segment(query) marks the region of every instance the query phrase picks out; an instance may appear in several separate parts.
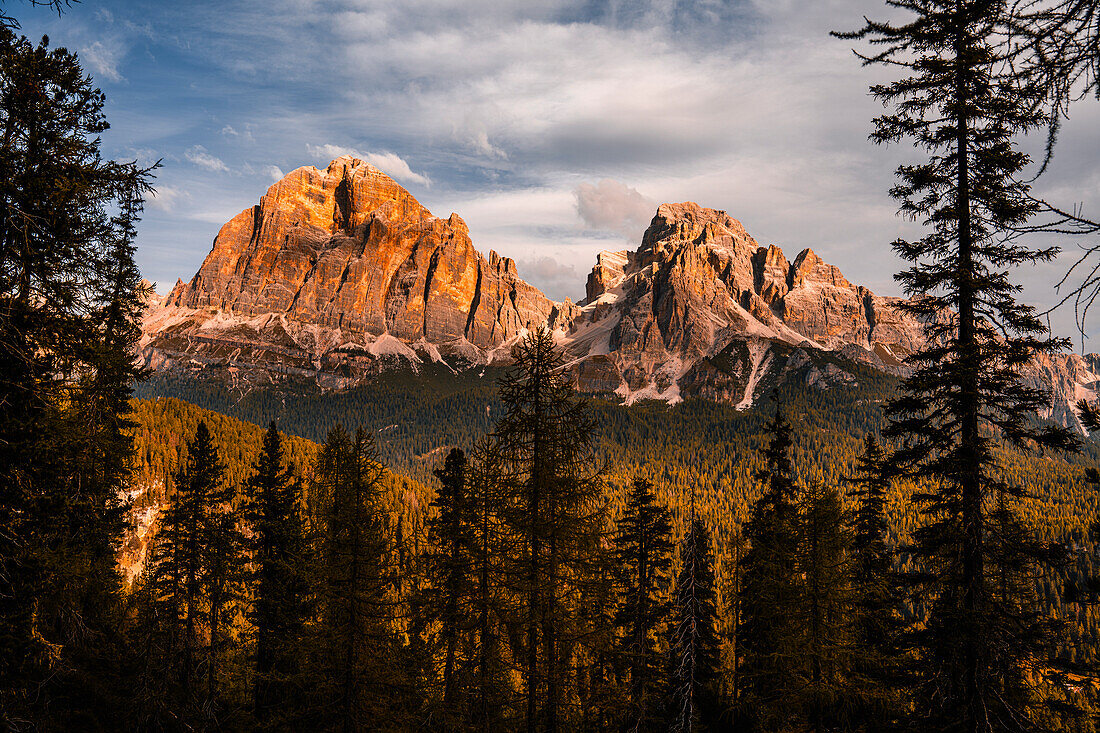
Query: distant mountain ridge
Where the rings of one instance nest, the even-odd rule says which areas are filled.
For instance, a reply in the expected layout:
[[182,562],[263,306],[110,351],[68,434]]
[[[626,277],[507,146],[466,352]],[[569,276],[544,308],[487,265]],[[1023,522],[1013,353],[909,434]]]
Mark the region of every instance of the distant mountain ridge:
[[[819,388],[856,379],[843,362],[860,362],[896,376],[904,372],[903,359],[923,343],[923,325],[897,308],[902,299],[880,296],[851,282],[808,248],[790,262],[778,246],[760,246],[735,218],[692,202],[660,205],[637,251],[601,252],[587,282],[584,302],[555,302],[521,279],[512,259],[477,252],[459,215],[437,218],[383,172],[347,155],[332,161],[324,171],[303,166],[270,187],[260,201],[223,226],[197,274],[147,311],[140,351],[142,359],[157,370],[218,372],[235,379],[283,373],[311,376],[324,387],[343,388],[359,383],[391,365],[436,361],[455,369],[508,360],[511,344],[533,326],[549,326],[567,353],[579,390],[615,394],[627,403],[643,399],[677,400],[697,396],[749,407],[763,384],[798,369],[799,378]],[[1064,354],[1037,358],[1024,377],[1052,391],[1047,418],[1079,426],[1073,406],[1078,399],[1096,399],[1100,368],[1097,355]],[[815,351],[834,355],[827,368],[803,370]]]

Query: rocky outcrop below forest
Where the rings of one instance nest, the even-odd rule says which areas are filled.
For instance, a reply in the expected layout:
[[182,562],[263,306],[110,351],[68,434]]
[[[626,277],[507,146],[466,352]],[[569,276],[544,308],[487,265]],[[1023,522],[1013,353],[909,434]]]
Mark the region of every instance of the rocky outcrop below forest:
[[[280,374],[305,375],[326,387],[344,388],[366,380],[394,364],[415,366],[429,359],[455,369],[508,360],[512,344],[532,327],[548,326],[569,356],[571,372],[581,390],[616,395],[627,403],[645,398],[673,402],[696,395],[747,407],[780,376],[795,374],[814,389],[853,383],[856,363],[896,376],[905,373],[904,358],[922,345],[923,325],[900,307],[903,299],[880,296],[854,283],[808,248],[790,261],[778,246],[762,246],[729,214],[693,203],[661,204],[636,251],[601,252],[586,284],[586,297],[581,303],[555,302],[520,277],[513,259],[476,251],[465,224],[457,214],[439,219],[384,173],[355,158],[341,157],[322,170],[303,166],[270,187],[256,204],[222,226],[205,261],[190,282],[180,282],[146,312],[140,357],[156,370],[217,372],[231,379],[269,378]],[[1078,423],[1072,406],[1079,398],[1096,399],[1100,362],[1095,355],[1062,354],[1035,359],[1024,378],[1051,391],[1047,416],[1065,424]]]

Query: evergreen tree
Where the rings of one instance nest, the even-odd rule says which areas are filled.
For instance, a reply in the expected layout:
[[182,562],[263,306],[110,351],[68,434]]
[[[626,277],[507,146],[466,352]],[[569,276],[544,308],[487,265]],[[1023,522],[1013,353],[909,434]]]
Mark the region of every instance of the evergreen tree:
[[1084,427],[1091,433],[1100,430],[1100,406],[1083,399],[1078,401],[1075,405],[1078,411],[1078,415]]
[[0,724],[18,727],[33,724],[82,728],[110,724],[118,694],[110,688],[120,647],[120,585],[113,552],[123,529],[122,488],[132,448],[127,432],[130,386],[139,373],[129,357],[137,336],[142,297],[133,260],[134,229],[148,185],[149,172],[101,158],[99,135],[106,127],[102,97],[71,53],[15,36],[10,18],[0,19],[0,205],[0,443],[0,619]]
[[573,664],[575,683],[580,708],[578,719],[573,725],[573,729],[585,731],[604,731],[620,726],[631,717],[628,686],[625,690],[622,681],[625,677],[621,629],[616,627],[616,617],[621,599],[623,574],[613,542],[613,529],[608,528],[609,541],[602,543],[594,550],[590,560],[592,571],[578,612],[578,627],[586,631],[583,647],[578,649],[577,657]]
[[500,516],[521,549],[511,570],[518,591],[523,632],[522,671],[526,704],[526,729],[555,731],[561,728],[567,663],[573,641],[584,636],[577,627],[577,608],[592,571],[590,559],[601,538],[603,507],[600,501],[601,473],[593,457],[594,422],[563,370],[563,360],[548,329],[538,328],[521,341],[513,350],[514,368],[499,384],[504,413],[493,432],[510,492]]
[[681,544],[680,556],[681,568],[677,578],[672,615],[670,654],[671,671],[670,682],[671,731],[684,732],[716,730],[720,719],[717,697],[719,654],[715,600],[714,562],[710,546],[710,534],[702,520],[695,515],[693,502],[688,530]]
[[666,508],[657,503],[650,482],[636,477],[631,487],[626,508],[618,523],[615,539],[615,559],[621,578],[614,620],[618,633],[621,663],[629,676],[629,708],[626,723],[629,730],[642,731],[656,729],[659,720],[665,660],[658,643],[668,621],[670,606],[667,596],[673,546],[671,535],[671,515]]
[[[901,166],[892,195],[901,202],[901,211],[930,229],[920,241],[895,241],[897,254],[915,264],[897,277],[913,299],[902,307],[925,322],[926,345],[909,359],[914,371],[888,409],[891,422],[883,434],[900,441],[893,462],[918,479],[924,524],[914,532],[916,560],[922,565],[921,586],[930,613],[915,635],[922,679],[916,707],[924,730],[1009,731],[1034,730],[1046,693],[1028,681],[1025,670],[1046,668],[1049,623],[1027,594],[1000,595],[1000,589],[1021,588],[1050,558],[1013,514],[1014,504],[1025,492],[1001,473],[993,447],[1002,440],[1018,447],[1072,448],[1071,433],[1059,427],[1037,425],[1033,415],[1047,404],[1045,394],[1020,382],[1018,370],[1036,354],[1055,352],[1062,344],[1048,338],[1032,307],[1017,303],[1009,269],[1053,258],[1054,250],[1032,250],[1012,236],[1036,211],[1023,170],[1030,160],[1017,146],[1016,137],[1047,123],[1041,87],[1014,76],[996,37],[1010,6],[1001,0],[923,0],[901,4],[911,15],[904,23],[871,22],[848,38],[866,38],[881,49],[865,61],[909,69],[911,76],[871,89],[892,111],[876,119],[872,139],[881,143],[910,140],[929,154],[925,162]],[[1002,571],[1020,577],[1020,582],[996,583]]]
[[129,704],[123,708],[125,714],[117,716],[115,722],[120,729],[148,731],[171,730],[185,717],[175,677],[176,672],[174,654],[177,637],[177,623],[169,624],[163,616],[168,612],[175,614],[178,609],[166,601],[162,602],[158,597],[161,588],[156,584],[154,574],[159,552],[157,543],[148,549],[148,559],[141,575],[137,578],[128,596],[126,636],[130,646],[126,660],[133,671],[130,681]]
[[721,693],[732,731],[742,731],[741,704],[740,695],[742,691],[742,651],[740,646],[743,617],[742,610],[742,599],[744,595],[744,561],[747,550],[747,541],[741,527],[737,527],[730,533],[722,566],[722,595],[724,602],[724,613],[722,617],[721,636],[723,643]]
[[298,503],[300,487],[293,477],[291,467],[285,467],[282,440],[273,420],[264,435],[263,446],[254,466],[254,472],[245,485],[247,501],[247,516],[251,529],[252,570],[250,579],[253,592],[250,620],[255,640],[253,706],[257,720],[262,724],[285,719],[292,694],[291,681],[297,673],[295,653],[309,611],[308,584],[304,576],[303,562],[307,555]]
[[319,510],[323,541],[319,596],[321,616],[312,648],[318,659],[312,666],[319,676],[316,681],[313,726],[324,730],[357,731],[383,728],[391,723],[395,712],[389,705],[399,672],[391,664],[397,652],[387,621],[391,610],[385,596],[392,579],[387,562],[383,520],[379,510],[379,494],[383,471],[372,437],[360,427],[353,438],[339,425],[331,430],[319,456],[312,491]]
[[[203,622],[209,619],[210,604],[207,592],[211,557],[210,539],[217,531],[218,515],[214,508],[222,490],[225,470],[206,423],[200,421],[193,440],[188,443],[186,459],[179,467],[174,478],[175,493],[162,521],[151,561],[152,602],[167,636],[168,670],[172,673],[178,712],[185,720],[197,714],[200,704],[201,682],[198,678],[204,647],[211,651],[203,642]],[[211,645],[218,642],[211,635]]]
[[791,426],[778,406],[771,427],[771,440],[765,452],[765,468],[757,475],[765,489],[753,506],[744,529],[745,539],[751,544],[742,562],[741,625],[739,643],[741,662],[738,720],[746,729],[781,730],[794,712],[788,701],[796,696],[795,673],[803,661],[802,630],[788,620],[802,608],[802,583],[798,573],[800,539],[799,492],[790,455],[792,440]]
[[428,520],[428,549],[424,558],[428,576],[428,586],[421,603],[427,621],[438,624],[443,659],[442,682],[442,720],[444,729],[452,729],[463,716],[462,685],[458,682],[466,668],[465,660],[461,658],[470,648],[466,638],[477,621],[471,617],[476,585],[475,504],[471,501],[466,454],[460,449],[454,448],[448,454],[442,467],[434,471],[440,482],[440,488],[433,503],[439,514]]
[[502,563],[508,549],[504,532],[497,515],[501,503],[508,494],[506,477],[495,444],[486,439],[476,445],[469,463],[469,508],[472,519],[469,542],[474,579],[471,601],[471,614],[474,624],[472,638],[472,659],[470,715],[471,729],[486,732],[503,728],[509,693],[504,647],[506,635],[507,605],[504,590]]
[[1009,5],[1001,53],[1011,60],[1012,68],[1018,79],[1038,84],[1044,92],[1049,111],[1048,117],[1047,162],[1051,159],[1063,117],[1067,117],[1070,104],[1091,95],[1100,101],[1100,3],[1096,0],[1023,0]]
[[246,540],[238,525],[238,521],[233,508],[234,487],[224,483],[210,493],[202,544],[204,568],[202,582],[206,606],[206,632],[208,639],[206,647],[206,698],[203,709],[207,716],[216,717],[225,705],[228,689],[223,678],[223,666],[236,649],[237,639],[233,629],[233,621],[237,612],[244,605]]
[[[71,0],[26,0],[27,5],[50,8],[60,14],[63,10],[71,5]],[[0,8],[0,28],[11,30],[18,30],[20,27],[18,20],[12,16],[7,15],[5,11]],[[4,4],[0,2],[0,7]]]
[[850,729],[849,715],[853,693],[850,674],[853,654],[851,572],[848,553],[850,546],[849,519],[842,507],[839,492],[816,482],[810,484],[801,497],[801,531],[798,570],[804,586],[801,612],[787,620],[801,626],[804,639],[802,663],[793,669],[799,680],[800,699],[790,700],[791,705],[804,709],[808,729],[817,732]]
[[894,553],[887,543],[888,530],[886,504],[890,481],[885,453],[873,435],[866,436],[864,452],[857,460],[855,473],[849,478],[850,494],[857,502],[853,523],[852,561],[854,643],[855,651],[852,673],[852,683],[856,691],[855,716],[871,729],[884,729],[893,723],[900,712],[897,688],[903,673],[897,657],[902,627],[903,594],[894,567]]

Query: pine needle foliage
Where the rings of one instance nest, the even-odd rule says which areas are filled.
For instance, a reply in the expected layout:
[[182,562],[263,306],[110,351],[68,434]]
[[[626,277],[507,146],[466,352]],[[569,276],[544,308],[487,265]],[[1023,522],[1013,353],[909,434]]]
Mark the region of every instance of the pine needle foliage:
[[308,557],[300,500],[302,487],[294,475],[294,468],[285,464],[283,442],[275,424],[271,422],[264,434],[262,446],[245,487],[245,514],[250,530],[251,569],[248,580],[253,591],[248,619],[252,626],[254,650],[253,712],[259,725],[275,724],[287,715],[283,709],[292,695],[292,681],[299,673],[296,652],[311,605],[305,565]]
[[626,725],[631,731],[646,731],[658,728],[664,692],[663,683],[666,664],[660,641],[665,632],[671,609],[668,596],[673,548],[671,515],[668,509],[657,502],[652,483],[638,477],[632,484],[624,513],[618,522],[614,539],[614,561],[619,570],[618,597],[614,618],[619,647],[618,664],[627,674],[629,681],[629,707]]
[[839,492],[833,487],[814,482],[807,486],[800,498],[800,546],[797,565],[803,588],[801,605],[790,620],[800,627],[804,652],[802,661],[791,670],[797,693],[789,702],[803,717],[806,729],[819,733],[852,728],[855,721],[852,702],[857,692],[852,677],[853,658],[860,651],[854,642],[853,629],[850,519],[842,504]]
[[24,728],[35,722],[61,727],[92,728],[111,724],[110,704],[119,702],[107,664],[120,653],[120,580],[113,557],[124,523],[123,489],[132,449],[128,420],[130,389],[140,373],[130,355],[137,339],[144,293],[133,257],[135,228],[149,184],[151,171],[103,158],[99,135],[108,128],[102,95],[72,52],[18,36],[12,18],[0,15],[0,265],[0,528],[0,727]]
[[804,653],[799,628],[786,620],[802,606],[802,585],[798,572],[800,538],[799,491],[791,458],[793,439],[791,426],[782,410],[777,409],[770,427],[771,439],[765,451],[765,466],[756,477],[764,486],[763,493],[753,506],[743,533],[750,546],[742,561],[742,593],[740,599],[741,622],[738,643],[741,659],[738,719],[747,730],[780,728],[788,723],[795,712],[787,702],[795,695],[792,671],[799,667]]
[[868,21],[862,30],[841,37],[867,40],[874,50],[863,61],[900,69],[908,76],[870,89],[890,110],[876,119],[871,139],[877,143],[909,142],[928,154],[925,161],[899,166],[893,194],[902,214],[923,224],[927,234],[916,240],[897,239],[893,249],[913,266],[895,276],[913,300],[903,307],[925,322],[926,345],[908,359],[913,372],[888,408],[890,424],[882,433],[899,444],[891,463],[918,481],[922,526],[915,532],[913,552],[922,569],[912,580],[928,614],[913,636],[922,676],[916,709],[925,730],[1033,731],[1046,698],[1041,686],[1030,683],[1027,671],[1048,669],[1049,621],[1028,595],[1005,593],[1014,583],[994,582],[1003,573],[1030,577],[1053,558],[1014,514],[1025,490],[1005,477],[993,449],[1002,441],[1022,449],[1071,449],[1076,444],[1067,429],[1037,423],[1033,416],[1046,405],[1046,394],[1020,381],[1019,369],[1037,354],[1056,352],[1064,343],[1049,337],[1032,307],[1018,302],[1011,269],[1052,259],[1055,249],[1031,249],[1011,235],[1037,211],[1023,174],[1030,158],[1018,148],[1017,137],[1044,126],[1048,120],[1041,86],[1013,74],[998,39],[1011,8],[1002,0],[906,0],[887,4],[905,13],[905,20],[895,23]]
[[567,673],[575,648],[585,635],[578,613],[586,586],[593,581],[590,559],[601,543],[605,520],[601,493],[602,471],[594,456],[595,426],[586,402],[580,398],[564,371],[564,359],[547,328],[539,328],[529,333],[513,350],[514,367],[499,383],[504,412],[492,434],[510,492],[499,515],[518,548],[509,572],[519,605],[518,623],[522,628],[521,667],[526,700],[525,723],[529,730],[559,731],[564,721]]
[[680,571],[677,577],[672,615],[670,653],[670,731],[686,733],[719,729],[720,711],[717,697],[719,656],[718,625],[715,601],[715,576],[710,534],[704,522],[693,513],[680,548]]
[[468,477],[471,501],[469,508],[472,519],[469,546],[475,583],[471,591],[470,610],[474,625],[471,635],[471,658],[469,714],[470,730],[486,732],[504,728],[511,700],[510,670],[507,665],[508,622],[511,615],[504,582],[506,558],[511,546],[496,512],[510,492],[499,454],[493,441],[485,438],[475,446],[468,462]]
[[386,595],[395,578],[388,563],[384,520],[379,511],[379,494],[384,473],[373,437],[360,427],[353,437],[339,424],[331,430],[319,456],[310,493],[321,538],[320,566],[315,591],[318,597],[319,615],[309,646],[316,660],[310,667],[314,671],[312,717],[308,724],[322,729],[352,732],[395,727],[393,702],[402,671],[389,666],[397,651],[394,636],[388,621],[394,611]]
[[469,675],[472,659],[467,658],[473,651],[470,636],[477,625],[475,614],[478,573],[477,510],[467,457],[463,450],[455,448],[448,453],[442,466],[433,472],[439,480],[439,489],[433,504],[438,513],[429,518],[427,524],[428,547],[423,558],[428,583],[417,601],[421,622],[432,628],[434,639],[431,648],[436,659],[442,658],[440,706],[439,712],[440,726],[445,729],[456,729],[466,717]]
[[181,716],[193,724],[209,724],[201,721],[214,712],[211,707],[217,691],[217,661],[223,634],[220,615],[227,603],[234,538],[227,524],[222,504],[226,501],[225,468],[205,422],[200,422],[188,447],[185,461],[174,475],[175,499],[165,513],[152,557],[151,568],[152,602],[164,637],[167,669],[171,670],[169,691]]
[[895,550],[887,544],[888,530],[887,503],[892,484],[885,452],[872,433],[865,437],[864,451],[858,458],[852,475],[848,477],[849,495],[855,505],[852,527],[851,565],[853,590],[853,630],[855,653],[852,669],[855,716],[871,729],[876,727],[886,730],[897,725],[903,706],[901,691],[904,684],[904,659],[899,651],[903,627],[904,593],[899,575],[895,568]]

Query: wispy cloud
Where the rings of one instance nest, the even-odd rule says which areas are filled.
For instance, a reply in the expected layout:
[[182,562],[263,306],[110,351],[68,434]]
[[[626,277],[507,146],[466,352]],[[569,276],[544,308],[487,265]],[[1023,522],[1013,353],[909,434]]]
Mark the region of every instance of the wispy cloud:
[[120,82],[124,79],[118,67],[125,53],[125,48],[115,43],[110,42],[106,43],[97,40],[81,48],[79,52],[79,58],[99,76],[113,82]]
[[206,170],[214,172],[229,172],[228,166],[219,158],[212,155],[201,145],[196,145],[186,151],[185,157],[189,162]]
[[190,198],[186,192],[174,187],[169,186],[159,185],[150,194],[146,202],[147,207],[164,212],[170,212],[175,210],[179,202]]
[[231,125],[225,125],[221,130],[222,135],[229,138],[239,139],[250,143],[255,141],[251,125],[246,125],[243,130],[239,130]]
[[403,158],[391,152],[361,152],[353,148],[329,144],[325,144],[317,146],[306,144],[307,153],[321,162],[328,162],[341,156],[348,155],[358,158],[379,169],[397,181],[408,183],[416,183],[427,187],[431,187],[431,181],[426,175],[414,172]]

